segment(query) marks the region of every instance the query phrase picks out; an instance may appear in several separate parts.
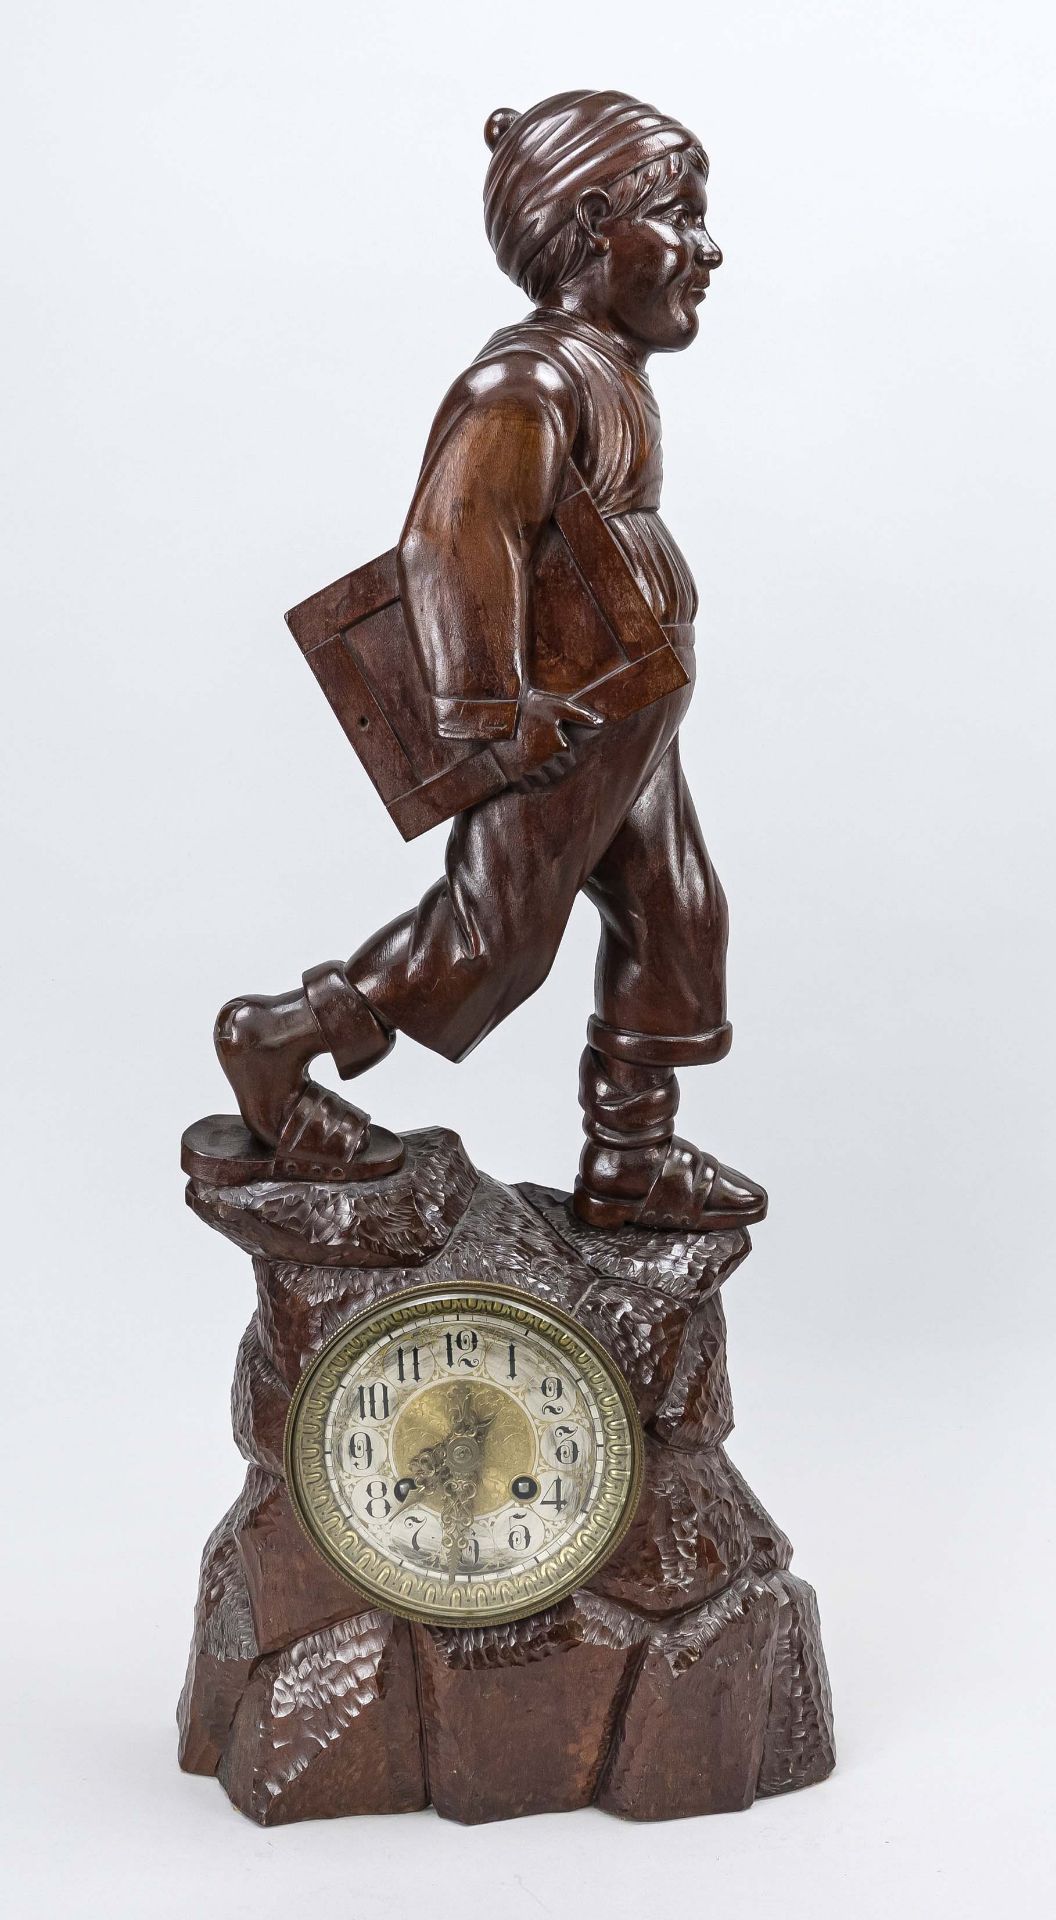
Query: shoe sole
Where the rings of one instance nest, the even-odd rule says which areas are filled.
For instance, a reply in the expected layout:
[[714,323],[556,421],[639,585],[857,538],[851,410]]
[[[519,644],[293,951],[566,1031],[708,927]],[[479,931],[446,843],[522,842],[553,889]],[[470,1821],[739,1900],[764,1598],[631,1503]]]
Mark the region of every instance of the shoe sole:
[[188,1127],[181,1140],[181,1166],[191,1179],[210,1186],[235,1186],[266,1179],[323,1184],[362,1183],[387,1177],[401,1168],[405,1156],[402,1140],[383,1127],[372,1126],[362,1148],[348,1166],[320,1171],[291,1171],[288,1157],[280,1173],[275,1172],[275,1150],[252,1134],[237,1115],[211,1115]]
[[688,1227],[682,1224],[665,1224],[659,1221],[642,1221],[631,1204],[614,1200],[604,1200],[577,1190],[573,1197],[572,1209],[577,1218],[589,1225],[601,1228],[617,1228],[629,1225],[646,1231],[707,1233],[733,1230],[759,1223],[767,1215],[766,1201],[744,1211],[719,1210],[705,1216],[700,1226]]

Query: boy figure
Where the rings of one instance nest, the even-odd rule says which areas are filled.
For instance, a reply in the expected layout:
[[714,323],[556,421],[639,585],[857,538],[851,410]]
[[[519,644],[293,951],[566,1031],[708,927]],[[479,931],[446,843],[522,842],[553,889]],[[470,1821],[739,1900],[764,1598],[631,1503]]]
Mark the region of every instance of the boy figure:
[[[457,1061],[546,979],[578,891],[586,891],[602,917],[595,1002],[579,1078],[586,1137],[573,1206],[591,1224],[702,1231],[743,1226],[766,1213],[765,1191],[674,1134],[678,1066],[721,1060],[732,1041],[725,1005],[726,907],[680,767],[677,732],[692,690],[695,589],[687,564],[660,518],[660,419],[645,369],[650,353],[680,350],[696,337],[699,305],[722,255],[705,230],[707,157],[688,129],[621,93],[574,92],[489,118],[485,221],[498,263],[535,303],[526,321],[498,332],[448,393],[437,415],[397,555],[402,603],[433,694],[439,735],[492,745],[510,785],[454,820],[442,881],[350,958],[309,969],[296,993],[231,1001],[218,1016],[215,1045],[247,1126],[274,1154],[261,1165],[281,1178],[375,1179],[401,1164],[402,1143],[355,1107],[306,1078],[311,1058],[329,1051],[343,1079],[358,1075],[386,1054],[400,1032]],[[687,685],[625,719],[606,723],[551,685],[531,646],[532,553],[563,491],[569,461],[574,462],[689,675]],[[524,771],[541,738],[553,746],[543,765]]]

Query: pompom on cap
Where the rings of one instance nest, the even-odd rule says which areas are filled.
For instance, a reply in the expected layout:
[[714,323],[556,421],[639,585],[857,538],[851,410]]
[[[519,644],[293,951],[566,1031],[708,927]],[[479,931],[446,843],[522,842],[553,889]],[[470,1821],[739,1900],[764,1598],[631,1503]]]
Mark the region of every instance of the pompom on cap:
[[508,108],[499,108],[492,112],[484,126],[484,137],[489,150],[493,151],[500,140],[520,116],[516,109]]

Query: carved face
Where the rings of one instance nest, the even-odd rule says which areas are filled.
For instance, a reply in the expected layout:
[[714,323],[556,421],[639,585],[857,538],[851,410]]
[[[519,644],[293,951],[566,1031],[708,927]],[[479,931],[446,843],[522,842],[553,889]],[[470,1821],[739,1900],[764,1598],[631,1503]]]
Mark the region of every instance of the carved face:
[[596,199],[598,217],[590,219],[593,230],[608,244],[598,263],[600,281],[612,325],[647,351],[675,351],[688,346],[698,333],[698,306],[705,296],[711,274],[722,262],[722,254],[704,226],[707,204],[706,177],[696,165],[671,185],[669,193],[653,208],[629,216],[605,218],[602,195]]

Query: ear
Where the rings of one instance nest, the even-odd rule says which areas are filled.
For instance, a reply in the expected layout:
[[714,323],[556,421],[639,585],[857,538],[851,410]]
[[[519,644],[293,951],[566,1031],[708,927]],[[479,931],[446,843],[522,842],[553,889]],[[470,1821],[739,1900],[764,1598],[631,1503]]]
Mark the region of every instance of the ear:
[[582,233],[587,237],[596,251],[601,252],[608,251],[609,241],[599,230],[612,209],[609,197],[602,189],[592,189],[583,193],[578,200],[575,217]]

